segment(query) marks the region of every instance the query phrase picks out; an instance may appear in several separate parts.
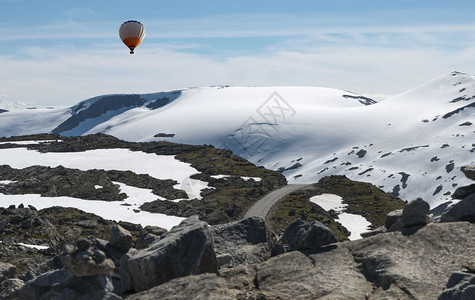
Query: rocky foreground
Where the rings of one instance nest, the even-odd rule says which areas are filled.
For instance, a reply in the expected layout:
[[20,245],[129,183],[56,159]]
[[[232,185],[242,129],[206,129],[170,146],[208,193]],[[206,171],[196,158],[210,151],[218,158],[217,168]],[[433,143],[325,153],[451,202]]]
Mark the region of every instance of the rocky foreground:
[[[93,222],[74,221],[85,230],[100,230],[101,234],[73,241],[74,233],[70,232],[67,240],[47,249],[37,250],[13,243],[15,234],[22,227],[32,227],[31,240],[43,236],[68,229],[60,227],[69,221],[47,221],[50,215],[32,208],[11,207],[2,211],[0,225],[2,235],[0,273],[0,299],[438,299],[475,299],[475,195],[472,185],[458,192],[459,200],[436,219],[428,218],[429,206],[421,198],[410,202],[402,210],[391,212],[386,218],[385,226],[367,234],[366,238],[354,241],[340,242],[326,226],[319,222],[295,220],[278,239],[268,228],[264,220],[256,217],[219,225],[209,225],[194,215],[167,232],[155,227],[142,228],[126,223],[119,224],[98,219]],[[465,168],[468,177],[473,176],[473,169]],[[108,228],[107,238],[103,231]]]

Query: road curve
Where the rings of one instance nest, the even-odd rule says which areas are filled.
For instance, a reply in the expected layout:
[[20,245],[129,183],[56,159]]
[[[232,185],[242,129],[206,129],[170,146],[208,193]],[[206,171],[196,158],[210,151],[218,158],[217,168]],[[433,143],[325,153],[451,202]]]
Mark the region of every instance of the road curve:
[[254,216],[259,216],[265,219],[267,215],[271,209],[273,205],[279,201],[280,199],[294,191],[304,187],[309,184],[290,184],[285,186],[266,195],[259,200],[252,206],[250,208],[245,215],[244,218],[248,218]]

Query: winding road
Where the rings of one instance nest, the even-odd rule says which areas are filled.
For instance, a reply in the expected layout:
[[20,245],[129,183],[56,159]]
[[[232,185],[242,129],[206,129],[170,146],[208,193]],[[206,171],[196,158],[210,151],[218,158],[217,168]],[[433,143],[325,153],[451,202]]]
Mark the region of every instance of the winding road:
[[254,216],[259,216],[265,219],[274,204],[276,204],[280,199],[294,191],[302,188],[309,185],[307,184],[290,184],[285,186],[266,195],[258,201],[252,206],[250,208],[245,215],[244,218],[248,218]]

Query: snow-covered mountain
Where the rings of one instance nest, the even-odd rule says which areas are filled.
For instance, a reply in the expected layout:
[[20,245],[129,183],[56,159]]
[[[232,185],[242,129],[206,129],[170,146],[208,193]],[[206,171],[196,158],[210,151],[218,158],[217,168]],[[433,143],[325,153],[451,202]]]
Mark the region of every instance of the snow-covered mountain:
[[310,87],[218,87],[196,88],[142,95],[115,95],[101,96],[86,100],[69,109],[39,109],[6,111],[0,115],[0,136],[6,136],[48,132],[69,136],[101,132],[131,141],[146,141],[163,140],[193,144],[210,144],[231,150],[257,164],[276,170],[281,170],[290,183],[310,183],[328,175],[341,174],[355,180],[368,181],[389,192],[408,200],[421,196],[434,207],[450,199],[450,194],[459,186],[470,184],[459,170],[460,166],[474,163],[475,144],[475,76],[454,72],[435,79],[407,92],[378,103],[372,100],[352,93],[334,89]]

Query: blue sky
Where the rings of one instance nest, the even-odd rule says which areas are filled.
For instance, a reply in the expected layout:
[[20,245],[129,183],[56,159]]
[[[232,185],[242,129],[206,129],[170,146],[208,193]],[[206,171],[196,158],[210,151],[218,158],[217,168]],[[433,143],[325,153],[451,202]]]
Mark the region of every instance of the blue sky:
[[[90,97],[113,93],[143,93],[197,86],[222,85],[262,86],[267,85],[305,85],[331,87],[379,97],[400,93],[430,79],[456,70],[475,74],[475,38],[475,1],[354,1],[270,1],[150,0],[144,1],[0,0],[0,103],[23,102],[38,105],[71,105]],[[118,29],[121,23],[130,19],[140,20],[146,27],[146,38],[131,56],[118,37]]]

